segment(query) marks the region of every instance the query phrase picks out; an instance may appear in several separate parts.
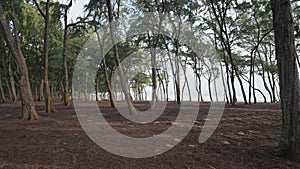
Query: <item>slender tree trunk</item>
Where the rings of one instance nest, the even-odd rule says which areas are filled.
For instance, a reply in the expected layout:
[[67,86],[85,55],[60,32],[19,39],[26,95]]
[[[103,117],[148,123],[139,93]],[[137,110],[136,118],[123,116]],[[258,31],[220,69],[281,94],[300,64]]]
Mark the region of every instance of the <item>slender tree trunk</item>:
[[224,7],[222,7],[222,11],[218,6],[217,8],[215,4],[216,2],[212,0],[210,0],[210,4],[213,14],[215,17],[217,21],[218,26],[220,30],[219,31],[219,35],[221,39],[221,44],[224,49],[228,55],[231,66],[231,84],[233,92],[233,98],[232,102],[233,106],[235,104],[237,100],[236,97],[236,93],[234,84],[234,80],[235,76],[234,76],[235,74],[240,84],[242,95],[243,95],[244,103],[247,104],[247,100],[243,85],[240,76],[239,78],[239,73],[235,64],[234,61],[232,54],[232,46],[231,48],[232,43],[230,39],[230,34],[227,29],[226,18],[227,13],[229,9],[230,8]]
[[[12,102],[16,102],[17,100],[17,96],[16,89],[15,80],[14,78],[12,69],[10,61],[11,60],[10,57],[8,57],[8,70],[9,80],[11,88],[12,96]],[[7,55],[9,56],[11,55]]]
[[297,69],[296,58],[297,56],[295,48],[295,38],[294,33],[293,20],[291,11],[291,4],[290,0],[271,0],[272,9],[273,13],[273,21],[275,38],[276,56],[278,68],[280,90],[280,94],[282,110],[282,131],[280,144],[283,154],[291,158],[296,161],[300,162],[300,102],[299,98],[300,96],[298,68]]
[[261,54],[258,52],[258,56],[260,60],[261,64],[262,72],[262,77],[261,75],[264,85],[264,86],[268,93],[270,97],[270,102],[273,102],[272,94],[270,90],[266,81],[266,70],[265,72],[266,69],[264,64],[262,60]]
[[96,75],[95,82],[95,89],[96,101],[99,101],[98,94],[99,86],[100,72],[98,68]]
[[95,26],[94,28],[96,32],[97,37],[99,44],[99,45],[101,52],[103,68],[104,77],[106,86],[109,94],[109,97],[112,109],[113,108],[115,108],[115,99],[114,92],[111,86],[111,82],[109,77],[108,74],[107,69],[108,69],[105,57],[104,50],[104,39],[105,41],[104,37],[102,38],[100,38],[100,36],[98,32],[97,31],[97,27]]
[[[254,74],[255,68],[253,64],[253,68],[251,69],[253,69],[252,78],[253,92],[254,105],[255,103],[256,105],[257,101],[256,94],[254,88],[255,90],[255,72]],[[255,55],[253,59],[254,64],[256,60],[256,56],[255,58],[256,55]]]
[[162,85],[162,90],[164,91],[160,93],[162,94],[160,95],[165,95],[163,97],[161,96],[161,99],[162,101],[164,97],[165,100],[166,96],[166,91],[164,83],[162,78],[159,72],[158,71],[157,69],[157,75],[160,82],[159,85],[160,83],[160,89]]
[[[228,50],[227,53],[228,53],[231,65],[231,82],[233,93],[233,104],[232,102],[233,106],[237,101],[235,88],[234,83],[234,78],[235,80],[234,73],[237,78],[239,82],[241,89],[242,94],[244,101],[245,104],[247,104],[247,100],[245,92],[242,81],[240,77],[239,73],[235,64],[234,63],[233,57],[232,56],[232,52],[230,47],[228,47],[227,50]],[[228,38],[227,37],[227,42],[228,46],[230,46]]]
[[195,74],[196,72],[196,76],[198,79],[198,83],[199,83],[197,87],[198,87],[197,91],[198,89],[198,102],[201,101],[199,102],[204,102],[202,94],[202,90],[201,77],[200,75],[196,70]]
[[[220,64],[220,68],[223,86],[226,100],[226,101],[228,105],[231,101],[229,100],[227,91],[225,83],[225,76],[223,71],[223,67],[221,61],[218,63]],[[217,41],[217,36],[215,30],[214,33],[214,43],[216,51],[219,51]],[[225,55],[223,51],[224,59],[224,63],[225,61]],[[229,72],[225,73],[228,74],[228,73]],[[216,89],[216,84],[215,87]],[[229,97],[231,97],[230,95]],[[217,95],[217,92],[216,93]]]
[[209,92],[210,101],[213,102],[212,92],[211,87],[211,78],[210,78],[207,80],[208,84],[208,88]]
[[36,112],[35,105],[30,86],[28,74],[28,70],[26,62],[20,47],[20,44],[17,37],[15,39],[13,36],[10,30],[6,16],[5,16],[1,0],[0,3],[0,25],[1,31],[15,60],[19,70],[20,76],[20,83],[19,81],[21,93],[22,107],[22,118],[25,120],[34,120],[38,119],[38,115]]
[[[157,69],[156,67],[157,63],[156,48],[160,38],[160,34],[162,25],[163,17],[165,16],[161,16],[164,14],[159,13],[159,22],[158,33],[155,38],[152,44],[151,45],[150,35],[148,31],[149,48],[150,47],[151,60],[152,82],[152,104],[151,102],[152,107],[155,107],[155,103],[157,100],[157,92],[156,94],[157,86],[157,77],[156,73]],[[157,6],[157,2],[156,0],[156,4]]]
[[275,78],[275,74],[272,74],[272,88],[273,98],[273,102],[276,102],[276,98],[279,98],[277,97],[276,96],[276,95],[279,96],[276,91],[276,84],[275,80],[276,82]]
[[[169,76],[167,72],[168,71],[164,72],[164,76],[165,80],[164,78],[165,82],[165,99],[168,103],[169,99]],[[164,64],[166,64],[167,61],[166,60]]]
[[46,112],[48,113],[50,112],[54,112],[54,107],[53,107],[51,95],[49,81],[48,73],[49,71],[48,67],[49,67],[48,61],[49,53],[49,35],[50,23],[49,25],[50,17],[50,0],[47,0],[46,5],[45,23],[44,41],[44,56],[45,60],[44,67],[44,77],[45,93],[46,95],[45,99],[46,107]]
[[69,4],[66,8],[64,12],[64,29],[63,46],[63,59],[64,77],[64,86],[63,95],[64,103],[67,107],[68,106],[70,105],[69,88],[69,83],[68,70],[67,57],[68,33],[68,11],[72,5],[72,0],[71,0]]
[[237,101],[236,94],[235,83],[234,85],[235,79],[233,65],[231,65],[231,70],[230,74],[231,84],[233,94],[232,97],[232,105],[235,105]]
[[180,104],[181,102],[181,96],[180,81],[180,73],[179,64],[180,60],[179,55],[179,42],[178,40],[179,36],[179,32],[176,33],[178,33],[177,38],[176,40],[175,38],[175,69],[176,71],[175,76],[177,77],[175,81],[176,89],[177,97],[176,101],[177,99],[177,104]]
[[[249,87],[248,91],[249,93],[248,99],[249,97],[248,103],[251,104],[252,98],[252,94],[253,92],[254,105],[257,101],[256,102],[255,89],[255,73],[254,75],[255,67],[255,58],[256,54],[255,51],[256,47],[255,47],[251,50],[250,59],[250,64],[249,81]],[[259,34],[258,35],[259,37]]]
[[[115,98],[113,88],[111,86],[111,81],[109,80],[110,78],[108,76],[107,70],[107,66],[105,66],[106,70],[104,72],[104,76],[106,85],[108,90],[109,96],[110,101],[112,109],[113,108],[115,108]],[[106,65],[106,61],[104,58],[103,63],[104,64]]]
[[[242,81],[241,77],[239,77],[241,76],[236,73],[236,75],[237,78],[239,82],[241,89],[242,95],[244,100],[244,104],[248,104],[246,95]],[[235,68],[235,70],[237,73],[237,68]]]
[[253,86],[251,86],[252,84],[252,77],[253,77],[252,75],[254,71],[254,62],[253,60],[254,50],[252,50],[250,56],[250,66],[249,77],[249,81],[248,96],[248,101],[250,105],[252,101],[251,102],[252,97],[252,93],[253,91],[251,87]]
[[48,70],[49,44],[49,34],[50,24],[49,26],[50,18],[50,0],[47,0],[46,3],[46,12],[44,13],[40,7],[36,0],[32,1],[34,2],[40,13],[44,19],[45,26],[44,31],[44,61],[45,59],[44,66],[44,76],[45,98],[46,112],[48,113],[53,112],[55,111],[53,106],[52,101],[49,83]]
[[184,84],[182,88],[182,101],[183,99],[183,94],[184,92],[183,91],[185,87],[185,84],[187,86],[189,97],[189,101],[192,101],[191,94],[190,86],[189,83],[186,72],[186,62],[184,66],[182,62],[180,62],[181,66],[183,70],[185,80]]
[[[121,87],[126,99],[128,107],[130,114],[136,114],[137,112],[134,106],[133,106],[131,97],[130,93],[127,88],[127,84],[123,69],[121,63],[121,61],[119,55],[118,46],[116,45],[114,45],[113,50],[116,62],[116,65],[118,69],[121,83]],[[113,13],[112,9],[111,2],[110,0],[106,0],[106,4],[107,6],[109,19],[110,25],[110,31],[112,44],[116,44],[115,35],[115,27],[113,21]]]
[[2,82],[1,73],[0,76],[0,102],[3,103],[6,101],[4,92]]
[[41,79],[39,84],[38,91],[38,101],[43,101],[44,99],[44,81],[45,80]]
[[[272,86],[273,100],[275,103],[276,101],[276,95],[279,96],[276,91],[276,82],[275,77],[277,73],[273,73],[272,71],[271,76],[270,85]],[[269,63],[272,63],[272,59],[273,55],[274,54],[270,53],[269,58]],[[271,51],[272,45],[268,46],[270,47],[270,51]]]
[[225,97],[227,104],[231,103],[230,102],[230,100],[229,100],[227,91],[225,83],[227,83],[225,81],[225,77],[223,76],[225,76],[223,71],[223,67],[220,61],[220,68],[222,80],[223,85],[222,83],[224,89]]
[[231,92],[230,83],[230,73],[228,63],[225,63],[226,67],[226,79],[228,91],[229,99],[231,104],[232,104],[234,99],[233,100],[233,96]]
[[[257,102],[255,91],[255,75],[254,70],[255,72],[255,66],[256,54],[254,53],[255,54],[251,56],[252,63],[251,64],[251,68],[249,69],[253,69],[251,71],[250,77],[251,75],[251,80],[250,84],[251,84],[253,88],[252,87],[253,99],[253,103],[256,104]],[[249,99],[249,105],[251,102],[251,96]],[[249,95],[251,92],[251,88],[249,88]]]
[[174,95],[176,92],[175,99],[176,97],[176,101],[179,105],[180,103],[180,89],[179,80],[177,74],[178,76],[178,71],[176,71],[177,67],[176,64],[174,65],[171,59],[170,51],[169,50],[167,46],[167,44],[165,44],[168,51],[169,60],[171,67],[172,72],[174,79]]
[[8,93],[9,99],[11,102],[13,99],[12,91],[9,81],[9,74],[7,68],[7,63],[6,56],[8,55],[8,51],[7,50],[5,57],[3,57],[3,63],[2,61],[3,65],[3,69],[5,81],[6,87]]
[[162,62],[163,66],[162,64],[163,68],[163,77],[165,78],[161,79],[165,81],[165,88],[164,86],[165,90],[164,95],[165,95],[165,99],[168,103],[169,99],[168,91],[169,87],[168,89],[169,83],[169,78],[167,64],[168,63],[167,58],[164,58],[163,62],[162,60],[163,64]]
[[159,38],[159,33],[157,36],[155,42],[154,41],[152,45],[151,42],[150,33],[148,33],[148,41],[150,49],[151,61],[151,72],[152,78],[151,76],[152,84],[152,105],[154,108],[155,104],[156,100],[157,102],[156,98],[157,100],[157,80],[156,82],[157,77],[156,70],[157,72],[156,63],[157,65],[156,50],[155,52],[156,48]]

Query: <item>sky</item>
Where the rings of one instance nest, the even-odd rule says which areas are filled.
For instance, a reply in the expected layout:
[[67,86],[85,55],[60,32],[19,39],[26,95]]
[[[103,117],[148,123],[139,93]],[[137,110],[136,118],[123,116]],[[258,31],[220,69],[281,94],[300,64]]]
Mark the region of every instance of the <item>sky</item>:
[[[88,3],[90,1],[88,0],[75,0],[77,1],[73,2],[73,5],[70,10],[69,14],[70,18],[72,18],[73,21],[75,21],[77,17],[81,16],[82,17],[84,15],[83,10],[84,5]],[[68,0],[57,0],[61,3],[67,4],[70,1]]]

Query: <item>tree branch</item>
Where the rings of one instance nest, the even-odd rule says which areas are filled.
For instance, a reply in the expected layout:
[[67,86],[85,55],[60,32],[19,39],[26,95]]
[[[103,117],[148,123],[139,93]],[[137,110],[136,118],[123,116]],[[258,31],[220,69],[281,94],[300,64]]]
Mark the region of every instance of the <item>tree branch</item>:
[[33,0],[34,3],[38,9],[38,10],[44,19],[46,18],[46,15],[45,14],[41,9],[39,5],[36,0]]

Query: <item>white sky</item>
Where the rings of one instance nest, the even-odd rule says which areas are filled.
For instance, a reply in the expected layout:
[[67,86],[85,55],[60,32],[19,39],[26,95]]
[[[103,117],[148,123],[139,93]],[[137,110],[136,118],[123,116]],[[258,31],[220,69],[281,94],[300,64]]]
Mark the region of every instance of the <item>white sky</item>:
[[[69,14],[70,18],[72,18],[73,21],[75,21],[77,17],[81,16],[82,17],[84,16],[83,9],[84,5],[85,5],[90,1],[88,0],[75,0],[74,2],[73,0],[73,5],[70,10]],[[69,3],[69,0],[57,0],[61,3],[62,3],[66,4]]]

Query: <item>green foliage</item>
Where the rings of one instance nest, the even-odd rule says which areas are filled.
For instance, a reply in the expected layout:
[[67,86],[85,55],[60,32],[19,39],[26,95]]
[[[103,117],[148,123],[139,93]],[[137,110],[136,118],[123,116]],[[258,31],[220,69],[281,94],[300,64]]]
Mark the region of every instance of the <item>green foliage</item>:
[[149,77],[146,73],[142,72],[137,72],[139,73],[136,73],[132,79],[130,81],[130,87],[134,89],[142,91],[143,90],[145,86],[150,84],[151,80],[150,75]]
[[[144,12],[153,12],[157,13],[162,12],[168,15],[171,20],[175,16],[179,18],[183,21],[189,21],[197,31],[186,33],[197,36],[200,42],[202,35],[196,33],[200,30],[204,32],[208,39],[212,40],[218,57],[223,62],[222,65],[227,65],[229,69],[224,73],[230,73],[232,65],[237,68],[237,74],[243,76],[250,72],[250,66],[254,64],[256,74],[261,75],[263,71],[277,76],[277,70],[275,58],[273,27],[271,9],[269,1],[258,0],[244,1],[234,1],[230,0],[218,1],[206,0],[202,1],[190,0],[192,1],[178,0],[174,1],[136,0],[125,1],[118,6],[120,1],[116,0],[112,1],[115,18],[132,14],[142,17]],[[120,57],[122,61],[127,62],[126,60],[131,54],[136,53],[140,54],[141,51],[148,51],[154,46],[165,52],[158,52],[157,56],[160,78],[167,80],[165,63],[170,61],[167,52],[172,56],[171,61],[175,61],[174,57],[183,63],[182,67],[187,68],[192,68],[195,73],[199,73],[206,77],[209,73],[209,67],[205,68],[205,63],[211,62],[206,58],[201,60],[196,56],[194,51],[190,47],[185,44],[176,44],[177,40],[169,37],[161,36],[150,32],[142,35],[136,35],[129,37],[123,42],[117,44],[119,49]],[[44,59],[43,57],[43,46],[44,20],[36,7],[31,0],[15,0],[14,5],[18,29],[18,35],[20,39],[22,49],[28,65],[31,85],[36,86],[43,78]],[[106,4],[106,0],[89,0],[84,7],[85,11],[84,15],[75,19],[79,24],[68,27],[68,39],[67,60],[70,80],[72,77],[72,73],[77,58],[83,46],[96,30],[98,32],[108,24],[108,18]],[[49,77],[50,83],[55,85],[58,89],[63,77],[63,37],[64,25],[62,22],[64,11],[67,6],[59,1],[51,1],[50,9],[49,60]],[[133,67],[128,66],[124,68],[128,74],[130,85],[133,88],[141,88],[140,84],[149,85],[149,77],[151,73],[150,55],[146,56],[141,54],[142,62],[135,60],[138,63]],[[299,50],[300,44],[300,13],[299,2],[293,2],[296,43]],[[112,50],[105,55],[105,59],[107,64],[107,72],[110,77],[116,68],[116,62]],[[100,68],[99,91],[104,92],[107,90],[104,82],[103,69],[102,63],[92,63]],[[11,10],[9,1],[2,1],[6,14],[11,19]],[[138,29],[145,24],[134,20],[128,27],[133,27]],[[45,7],[45,1],[38,1],[43,11]],[[5,52],[6,48],[3,45],[0,49],[1,55]],[[131,73],[133,69],[139,69],[137,74]],[[159,37],[156,46],[156,37]],[[11,29],[15,28],[10,23]],[[3,40],[0,36],[1,45]],[[171,25],[176,27],[179,25]],[[16,68],[13,63],[14,70]]]

